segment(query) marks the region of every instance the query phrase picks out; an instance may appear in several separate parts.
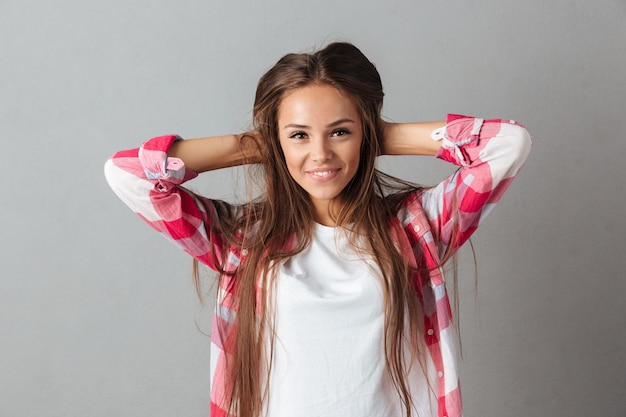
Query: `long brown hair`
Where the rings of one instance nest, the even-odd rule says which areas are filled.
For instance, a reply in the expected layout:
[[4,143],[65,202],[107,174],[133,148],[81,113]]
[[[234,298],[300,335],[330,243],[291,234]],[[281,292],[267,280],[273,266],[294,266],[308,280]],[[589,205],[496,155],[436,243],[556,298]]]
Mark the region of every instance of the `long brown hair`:
[[[270,373],[273,342],[271,321],[268,317],[269,297],[258,293],[259,288],[272,288],[275,265],[303,250],[310,244],[314,222],[313,207],[308,195],[290,176],[279,141],[277,120],[280,103],[288,92],[316,83],[332,86],[351,99],[361,117],[363,132],[359,166],[356,174],[338,197],[342,203],[337,208],[335,221],[339,227],[347,227],[366,242],[366,247],[358,246],[375,260],[380,268],[384,302],[384,340],[386,365],[407,417],[411,416],[412,401],[407,382],[407,364],[417,359],[424,369],[424,351],[420,343],[423,317],[415,283],[408,262],[398,249],[393,234],[404,233],[392,219],[408,192],[415,190],[415,186],[386,175],[376,169],[375,159],[381,154],[382,134],[381,112],[384,94],[380,76],[374,65],[354,46],[348,43],[333,43],[313,54],[287,54],[259,79],[253,110],[254,135],[243,135],[241,140],[259,140],[258,147],[261,157],[259,166],[264,178],[263,196],[234,211],[223,203],[217,204],[220,231],[226,240],[247,251],[247,259],[235,273],[220,271],[223,280],[238,300],[237,316],[229,334],[220,333],[223,344],[228,345],[231,359],[227,363],[226,381],[222,381],[227,391],[228,412],[243,417],[260,417],[268,392],[268,386],[263,384],[262,372]],[[404,347],[408,340],[412,348],[411,358],[405,358]],[[225,266],[225,259],[215,260]],[[265,353],[269,342],[269,358]],[[294,242],[288,248],[286,241]]]

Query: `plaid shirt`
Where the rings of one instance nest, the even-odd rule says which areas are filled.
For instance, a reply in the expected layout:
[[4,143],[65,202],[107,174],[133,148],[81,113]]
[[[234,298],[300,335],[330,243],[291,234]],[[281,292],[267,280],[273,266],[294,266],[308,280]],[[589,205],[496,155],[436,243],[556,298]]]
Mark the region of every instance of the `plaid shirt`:
[[[433,133],[443,141],[437,157],[459,166],[458,170],[435,187],[415,192],[407,198],[393,220],[404,231],[393,235],[412,266],[418,265],[417,259],[425,260],[430,272],[425,278],[415,274],[424,311],[424,335],[438,376],[438,417],[462,417],[461,397],[456,360],[456,335],[440,262],[441,256],[449,248],[454,251],[465,242],[500,198],[522,166],[530,150],[531,140],[527,131],[516,122],[507,120],[486,120],[449,114],[447,126]],[[153,138],[144,143],[141,148],[118,152],[106,162],[105,171],[108,182],[116,194],[149,225],[172,240],[188,253],[211,268],[216,269],[213,259],[219,259],[227,251],[225,270],[233,273],[246,260],[247,252],[225,241],[219,231],[219,221],[212,200],[196,196],[179,185],[197,176],[179,158],[167,158],[168,147],[180,137],[171,135]],[[225,360],[232,352],[232,346],[224,346],[217,330],[234,331],[233,323],[237,312],[237,299],[227,290],[229,277],[224,276],[213,320],[211,352],[211,416],[227,417],[228,393],[224,386]],[[454,238],[452,233],[455,220],[459,230]]]

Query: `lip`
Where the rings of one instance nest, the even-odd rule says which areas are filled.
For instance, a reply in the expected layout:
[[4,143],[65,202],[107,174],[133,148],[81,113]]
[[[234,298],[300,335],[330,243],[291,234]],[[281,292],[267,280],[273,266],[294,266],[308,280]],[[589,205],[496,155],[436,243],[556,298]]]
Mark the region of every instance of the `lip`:
[[305,171],[308,178],[316,182],[323,183],[331,181],[336,178],[340,170],[339,168],[332,168],[318,168]]

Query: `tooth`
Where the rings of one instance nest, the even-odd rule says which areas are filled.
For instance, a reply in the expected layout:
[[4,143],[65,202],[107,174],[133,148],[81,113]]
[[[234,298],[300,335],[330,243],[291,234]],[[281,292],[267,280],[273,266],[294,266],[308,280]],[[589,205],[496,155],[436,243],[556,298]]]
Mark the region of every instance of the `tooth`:
[[314,175],[322,177],[329,175],[332,172],[330,171],[317,171],[319,172],[314,172]]

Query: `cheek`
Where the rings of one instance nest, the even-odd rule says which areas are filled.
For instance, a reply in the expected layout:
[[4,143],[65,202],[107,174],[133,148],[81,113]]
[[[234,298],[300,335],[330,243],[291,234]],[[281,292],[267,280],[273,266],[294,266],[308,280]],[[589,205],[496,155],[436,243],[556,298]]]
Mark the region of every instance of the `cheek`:
[[294,158],[293,154],[288,150],[290,149],[285,149],[283,146],[283,155],[286,165],[290,168],[293,164]]
[[283,148],[283,153],[285,161],[286,166],[289,173],[292,178],[298,174],[300,165],[300,159],[297,154],[292,150]]
[[361,151],[362,141],[353,151],[351,157],[352,155],[352,163],[356,172],[358,169],[361,162]]
[[359,170],[360,166],[360,162],[358,157],[354,160],[353,167],[351,171],[350,178],[351,180],[354,179],[354,178]]
[[296,144],[291,144],[291,146],[287,146],[283,147],[283,154],[287,163],[294,166],[303,164],[305,159],[307,158],[307,151],[306,147],[303,147]]

